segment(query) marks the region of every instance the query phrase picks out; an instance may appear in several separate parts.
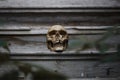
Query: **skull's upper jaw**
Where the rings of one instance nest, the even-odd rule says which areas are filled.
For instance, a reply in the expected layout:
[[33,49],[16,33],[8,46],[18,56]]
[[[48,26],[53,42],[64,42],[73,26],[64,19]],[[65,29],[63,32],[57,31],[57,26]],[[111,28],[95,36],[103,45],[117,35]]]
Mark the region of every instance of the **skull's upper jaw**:
[[64,44],[59,42],[52,45],[54,45],[54,51],[57,52],[62,52],[64,49]]
[[65,50],[66,46],[66,42],[62,41],[64,42],[59,42],[55,43],[51,41],[48,41],[48,48],[52,51],[59,52],[63,52]]

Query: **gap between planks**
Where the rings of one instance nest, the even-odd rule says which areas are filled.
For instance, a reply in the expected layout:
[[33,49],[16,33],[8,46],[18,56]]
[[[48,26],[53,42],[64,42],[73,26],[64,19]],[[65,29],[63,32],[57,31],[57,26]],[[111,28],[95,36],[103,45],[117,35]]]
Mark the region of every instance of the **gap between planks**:
[[76,8],[72,9],[71,7],[71,9],[67,8],[0,8],[0,13],[94,13],[92,12],[97,13],[113,13],[120,12],[120,8]]

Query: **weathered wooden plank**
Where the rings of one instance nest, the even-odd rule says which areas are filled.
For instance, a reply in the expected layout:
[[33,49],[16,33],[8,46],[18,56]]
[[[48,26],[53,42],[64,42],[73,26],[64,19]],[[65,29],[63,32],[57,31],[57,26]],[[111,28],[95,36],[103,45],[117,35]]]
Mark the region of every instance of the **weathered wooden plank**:
[[[17,52],[16,50],[16,52],[11,50],[10,54],[14,56],[14,55],[17,56],[29,56],[27,57],[32,56],[39,56],[40,55],[41,56],[52,55],[56,54],[55,55],[61,54],[59,55],[67,55],[67,54],[69,55],[67,56],[76,54],[80,55],[78,54],[82,55],[86,54],[85,55],[91,54],[92,55],[99,54],[97,55],[102,54],[98,51],[96,50],[92,50],[78,51],[65,51],[61,53],[54,52],[48,51],[38,51],[40,52],[32,51],[31,52],[27,51],[24,50],[20,52],[20,51]],[[104,55],[109,54],[115,54],[117,51],[113,49],[106,51],[105,52],[103,55],[106,54]],[[0,53],[4,53],[5,54],[10,52],[0,50]],[[23,51],[24,51],[24,52],[23,53]]]
[[14,8],[25,8],[23,7],[32,8],[74,8],[78,7],[76,8],[81,7],[79,8],[84,7],[120,7],[119,3],[120,4],[119,0],[73,0],[75,1],[69,0],[56,0],[58,1],[54,0],[43,0],[45,1],[41,0],[31,0],[27,1],[21,0],[18,1],[14,0],[1,0],[0,3],[0,7],[5,8],[11,8],[9,7]]
[[[7,41],[8,43],[9,48],[11,52],[11,54],[15,54],[13,53],[18,54],[50,54],[48,53],[53,54],[57,54],[54,52],[52,52],[47,49],[46,38],[45,36],[37,36],[33,37],[29,36],[26,36],[22,37],[7,37],[9,38],[4,37],[0,39],[1,40]],[[95,49],[95,46],[93,46],[88,49],[84,51],[84,50],[81,51],[82,46],[86,43],[94,43],[97,39],[98,41],[101,36],[95,35],[97,36],[93,35],[95,36],[79,36],[81,37],[77,36],[76,37],[70,36],[70,37],[67,50],[62,53],[65,54],[73,54],[77,53],[80,54],[78,53],[83,54],[99,54],[99,51]],[[115,47],[116,44],[113,43],[112,45],[110,41],[109,43],[106,43],[111,45],[109,45],[110,49],[110,52],[109,51],[105,53],[115,53],[113,52],[116,50]],[[6,52],[6,50],[2,48],[0,48],[1,53],[2,52]],[[77,46],[76,44],[77,41]]]
[[[30,31],[20,31],[19,32],[17,31],[12,32],[14,31],[0,31],[0,36],[31,36],[42,35],[46,35],[48,30],[32,30]],[[73,35],[71,34],[76,35],[92,35],[93,34],[94,35],[99,34],[103,34],[107,31],[80,31],[71,30],[67,31],[68,33],[69,34]]]
[[[13,36],[5,37],[7,36],[1,37],[0,41],[1,40],[3,40],[8,42],[10,51],[12,52],[10,53],[14,53],[18,54],[16,53],[31,54],[40,54],[38,53],[45,54],[49,53],[53,54],[55,52],[52,52],[47,49],[46,38],[45,36],[40,36],[40,35],[38,36],[25,36],[21,37],[15,36],[11,37]],[[68,54],[67,53],[71,54],[73,53],[88,54],[86,53],[90,54],[94,54],[94,53],[96,54],[100,52],[98,51],[94,48],[96,46],[89,47],[91,48],[86,50],[88,51],[83,51],[85,50],[82,51],[80,50],[85,43],[89,43],[93,44],[94,43],[102,37],[102,35],[89,35],[85,36],[85,35],[80,36],[78,35],[79,36],[73,35],[75,36],[69,36],[69,41],[67,50],[62,53]],[[115,44],[111,44],[111,42],[106,43],[111,45],[108,46],[114,49],[109,50],[111,51],[115,51]],[[1,48],[1,52],[2,51],[4,52],[5,50]],[[76,44],[77,42],[77,46]],[[108,53],[110,53],[109,51]],[[118,41],[118,38],[117,39]]]
[[[7,30],[5,31],[10,30],[28,30],[37,29],[42,30],[40,29],[47,30],[49,30],[47,29],[51,26],[47,26],[41,25],[39,27],[37,26],[38,27],[34,26],[23,26],[25,25],[18,26],[20,25],[16,26],[15,25],[8,27],[10,26],[5,25],[7,26],[1,27],[0,28],[1,32],[3,29],[4,31]],[[114,26],[66,26],[65,24],[64,28],[69,30],[70,29],[83,30],[105,30],[113,27]],[[120,28],[120,26],[115,26],[115,27]]]
[[100,58],[98,57],[59,57],[61,56],[57,57],[29,57],[23,56],[25,57],[19,57],[21,56],[15,57],[11,56],[10,60],[15,61],[91,61],[100,60]]
[[[35,42],[38,43],[36,42],[40,43],[38,42],[45,44],[46,44],[46,36],[44,35],[37,35],[35,36],[1,36],[0,40],[3,40],[10,41],[11,44],[14,44],[14,42],[18,42],[15,44],[19,43],[17,44],[22,43],[28,42],[26,43],[30,44],[35,44],[31,42]],[[69,35],[69,41],[70,43],[73,42],[77,41],[78,42],[82,41],[87,42],[94,42],[98,40],[104,36],[102,35]],[[119,37],[119,35],[115,35],[118,36],[115,38]]]
[[[48,30],[33,30],[29,31],[18,31],[20,32],[16,31],[12,32],[13,31],[0,31],[0,36],[35,36],[42,35],[46,35]],[[69,30],[67,31],[69,35],[100,35],[105,33],[108,31],[77,31],[73,30]],[[120,33],[114,33],[116,34],[120,34]]]
[[[8,42],[10,51],[12,52],[10,53],[14,53],[19,54],[19,53],[26,54],[46,54],[48,53],[53,54],[54,52],[49,51],[47,48],[46,40],[46,36],[42,35],[44,36],[37,35],[39,36],[20,36],[22,37],[14,36],[7,36],[7,37],[5,36],[1,37],[0,41],[1,40],[3,40]],[[99,50],[98,52],[95,47],[95,42],[100,39],[103,35],[80,35],[82,36],[78,35],[70,35],[69,37],[69,41],[67,50],[62,53],[64,54],[65,52],[65,54],[69,53],[70,54],[78,53],[83,54],[99,54]],[[112,41],[111,43],[111,37],[109,42],[109,39],[108,39],[104,42],[107,43],[108,46],[109,44],[110,50],[111,51],[115,51],[116,45],[118,43],[113,43],[116,42],[116,39],[119,43],[119,38],[120,40],[119,35],[117,38],[117,35],[115,40],[114,38],[114,42]],[[93,44],[92,45],[89,49],[86,50],[88,51],[81,51],[81,47],[82,48],[84,44],[87,44],[85,43],[89,43],[89,45]],[[6,52],[6,50],[2,48],[0,48],[1,53],[2,52]],[[109,53],[113,53],[111,52],[106,52]]]
[[[46,35],[49,27],[51,26],[47,27],[49,26],[45,27],[46,26],[40,26],[38,27],[14,27],[16,28],[12,27],[11,28],[9,27],[0,27],[0,36],[26,36],[35,35],[33,36],[38,35]],[[94,34],[92,35],[100,34],[104,34],[108,28],[111,28],[113,26],[68,26],[70,27],[66,26],[65,27],[67,30],[68,34],[72,35],[70,34],[77,35],[89,35]],[[119,30],[118,33],[119,35]],[[117,28],[119,28],[118,26]]]
[[[40,62],[36,61],[22,61],[28,63],[35,65],[44,67],[44,68],[57,73],[63,74],[69,78],[76,78],[74,79],[81,78],[97,78],[95,77],[104,78],[111,78],[109,77],[115,78],[119,77],[120,74],[118,73],[120,73],[119,68],[120,64],[119,66],[120,63],[119,62],[109,63],[101,63],[98,65],[97,66],[95,65],[99,63],[99,61],[38,61]],[[109,75],[108,72],[109,68],[110,70]]]
[[70,8],[72,9],[66,8],[62,9],[58,8],[53,8],[55,9],[51,8],[46,8],[42,9],[36,8],[38,9],[30,8],[9,8],[3,9],[5,8],[0,8],[0,13],[116,13],[120,12],[120,8],[76,8],[74,9]]
[[119,12],[113,13],[107,13],[109,14],[103,13],[96,13],[92,12],[94,13],[31,13],[33,14],[29,13],[17,13],[19,14],[10,13],[12,14],[8,13],[1,13],[0,16],[0,21],[2,25],[0,26],[13,26],[14,24],[14,27],[17,23],[17,26],[28,26],[26,25],[33,26],[48,25],[58,24],[63,25],[82,25],[86,26],[89,25],[93,26],[98,25],[104,26],[103,25],[109,26],[109,25],[113,26],[115,25],[119,25],[120,17]]
[[34,54],[22,54],[24,53],[20,54],[17,53],[15,54],[16,53],[12,54],[14,53],[10,54],[10,57],[11,55],[10,60],[17,61],[91,61],[100,60],[104,57],[111,56],[115,54],[117,52],[113,51],[115,52],[111,51],[108,51],[104,54],[94,54],[96,53],[88,54],[90,53],[84,54],[79,53],[81,54],[74,54],[76,53],[70,54],[65,54],[61,53],[51,54],[52,53],[46,54],[41,53],[43,54],[36,53],[38,54],[32,53]]
[[97,77],[99,78],[79,78],[75,79],[77,78],[69,79],[67,80],[119,80],[119,78],[101,78]]
[[[81,53],[79,54],[77,53],[77,54],[72,53],[72,52],[74,52],[74,51],[71,51],[71,53],[68,54],[65,54],[66,52],[61,52],[61,53],[58,52],[58,53],[57,52],[51,52],[52,54],[49,53],[47,51],[43,51],[45,53],[46,52],[46,54],[39,54],[39,53],[34,53],[34,54],[27,53],[27,54],[26,53],[25,54],[23,53],[22,55],[21,53],[10,53],[10,55],[11,57],[25,57],[26,56],[26,57],[56,57],[56,58],[60,56],[60,58],[65,57],[66,59],[67,57],[69,58],[70,57],[74,58],[75,56],[77,59],[78,57],[103,57],[103,56],[110,56],[110,55],[114,55],[117,51],[111,51],[111,50],[106,51],[105,54],[99,54],[99,52],[98,51],[93,51],[93,53],[89,53],[90,51],[88,52],[88,51],[81,51]],[[0,54],[9,54],[4,52]],[[91,51],[92,52],[92,51]],[[96,53],[95,53],[96,52]]]
[[[10,54],[11,54],[15,55],[13,54],[20,55],[27,55],[25,56],[29,55],[27,56],[33,55],[31,56],[37,55],[35,56],[40,55],[45,55],[49,54],[47,55],[58,54],[62,54],[60,55],[69,54],[91,54],[92,55],[97,54],[101,54],[98,50],[92,49],[80,51],[75,49],[71,49],[67,48],[69,49],[61,53],[53,52],[49,51],[47,48],[47,46],[33,46],[29,47],[25,46],[11,46],[9,47],[10,51]],[[106,51],[105,50],[105,54],[113,54],[117,52],[115,48],[111,48],[113,49],[110,49]],[[8,51],[2,48],[0,48],[0,52],[3,53],[9,53]]]
[[28,27],[15,27],[11,26],[13,27],[0,27],[0,31],[29,31],[31,29]]

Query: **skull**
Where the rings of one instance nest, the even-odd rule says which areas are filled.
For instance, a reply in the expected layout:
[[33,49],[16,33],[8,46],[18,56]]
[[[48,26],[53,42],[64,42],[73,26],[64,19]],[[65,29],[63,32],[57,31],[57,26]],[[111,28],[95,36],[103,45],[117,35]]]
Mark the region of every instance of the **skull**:
[[63,51],[67,48],[68,44],[68,35],[65,29],[60,25],[56,25],[52,26],[48,31],[47,36],[47,45],[48,49],[52,50],[50,51],[61,52]]

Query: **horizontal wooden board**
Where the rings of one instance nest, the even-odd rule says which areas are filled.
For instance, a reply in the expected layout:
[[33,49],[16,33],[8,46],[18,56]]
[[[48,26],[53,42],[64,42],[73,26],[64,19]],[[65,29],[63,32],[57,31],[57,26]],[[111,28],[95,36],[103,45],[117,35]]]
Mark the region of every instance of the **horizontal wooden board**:
[[[111,63],[103,63],[97,64],[100,62],[96,61],[38,61],[40,62],[36,61],[37,62],[33,61],[23,61],[23,63],[28,63],[32,65],[36,65],[40,67],[41,71],[43,69],[45,69],[52,72],[63,74],[63,75],[68,77],[68,80],[70,79],[71,80],[75,79],[76,80],[80,79],[82,78],[83,80],[89,78],[88,80],[91,79],[96,80],[97,78],[97,80],[101,79],[105,80],[107,79],[114,80],[116,78],[119,80],[119,64],[120,64],[119,62]],[[12,64],[2,64],[0,67],[0,77],[7,73],[8,74],[10,74],[10,71],[13,71],[17,73],[16,71],[18,70],[16,66]],[[68,72],[70,71],[73,73]]]
[[27,8],[25,7],[30,8],[74,8],[89,7],[120,7],[120,3],[119,0],[73,0],[75,1],[71,0],[56,0],[58,1],[54,0],[43,0],[45,1],[41,0],[31,0],[27,1],[21,0],[15,1],[17,0],[0,0],[0,7],[5,8]]
[[[41,30],[39,29],[49,30],[47,29],[51,27],[49,26],[40,25],[39,27],[33,26],[34,27],[30,26],[23,26],[25,25],[21,26],[23,25],[19,26],[20,25],[16,26],[12,25],[14,26],[10,26],[0,27],[0,31],[16,31],[14,30],[18,31],[25,30],[25,31],[34,29],[38,29]],[[113,27],[114,26],[64,26],[64,28],[69,30],[70,29],[83,30],[105,30]],[[115,27],[120,28],[120,26],[115,26]]]
[[29,27],[25,27],[21,26],[22,27],[15,26],[17,27],[14,26],[10,26],[12,27],[0,27],[0,31],[29,31],[31,29]]
[[[25,26],[20,25],[22,26],[19,26],[15,25],[17,26],[14,25],[10,27],[8,27],[8,25],[5,27],[0,27],[0,36],[26,36],[35,35],[33,36],[40,35],[46,35],[48,31],[48,29],[52,26],[40,26],[38,27],[34,26],[36,27],[32,26],[33,27]],[[102,34],[106,33],[108,29],[112,27],[113,26],[64,26],[68,33],[68,34],[73,35],[93,35]],[[119,34],[119,27],[117,27],[118,29],[117,34]]]
[[118,73],[120,73],[119,68],[120,64],[119,66],[120,63],[119,62],[111,63],[101,63],[98,61],[23,61],[21,62],[29,63],[33,65],[36,65],[44,68],[51,71],[62,74],[68,77],[69,78],[75,78],[73,79],[84,78],[82,79],[87,78],[97,78],[95,77],[104,78],[115,78],[119,77],[120,74]]
[[1,25],[0,26],[14,26],[12,25],[17,26],[15,25],[20,26],[36,26],[45,25],[49,26],[58,24],[63,25],[78,26],[99,26],[97,25],[106,26],[110,26],[119,25],[120,18],[120,14],[119,12],[111,13],[96,13],[92,12],[94,13],[15,13],[17,14],[13,13],[1,13],[0,16],[0,21]]
[[108,13],[106,14],[110,13],[108,14],[112,13],[116,13],[120,12],[120,8],[74,8],[76,9],[68,8],[63,8],[65,9],[57,8],[46,8],[42,9],[36,8],[38,9],[34,8],[36,9],[32,8],[23,8],[25,9],[21,8],[0,8],[0,13]]
[[[26,49],[27,49],[29,45],[30,47],[31,45],[31,50],[35,50],[32,47],[32,46],[36,46],[36,50],[39,51],[40,46],[38,45],[41,45],[41,48],[46,47],[46,36],[48,29],[51,26],[41,26],[43,25],[39,26],[38,25],[36,26],[32,26],[26,25],[28,26],[24,25],[26,26],[18,25],[19,26],[12,25],[10,28],[8,25],[4,27],[0,27],[0,32],[1,40],[13,41],[9,43],[13,44],[14,46],[18,46],[18,52],[20,48],[19,48],[20,46],[22,50],[23,49],[21,44],[27,44],[23,47]],[[107,32],[108,29],[112,27],[113,26],[64,26],[67,31],[69,35],[69,42],[70,40],[69,44],[70,46],[74,45],[71,43],[75,43],[76,41],[81,44],[82,43],[87,42],[85,43],[90,42],[92,41],[93,42],[100,39],[101,38],[102,38],[103,34]],[[119,35],[116,35],[112,36],[105,40],[105,43],[115,45],[119,43],[120,37]],[[117,33],[119,33],[119,27],[117,27],[118,29],[117,28]],[[80,47],[82,46],[79,46],[75,47],[74,48],[74,49],[78,47]],[[98,34],[102,34],[102,35],[98,35]],[[75,39],[77,40],[74,40]],[[17,43],[14,43],[15,42]],[[46,48],[45,49],[46,51]]]
[[[49,51],[47,48],[46,40],[46,36],[42,35],[44,36],[37,35],[39,36],[20,36],[22,37],[18,36],[20,37],[16,36],[7,36],[7,37],[5,36],[1,37],[0,41],[1,40],[3,40],[8,42],[10,51],[12,52],[10,53],[14,53],[18,54],[16,53],[29,54],[46,54],[48,53],[53,54],[54,52]],[[101,38],[103,36],[101,35],[80,35],[82,36],[78,35],[70,35],[69,37],[69,41],[67,50],[64,52],[63,53],[67,54],[67,53],[71,54],[78,53],[89,54],[93,54],[95,53],[96,54],[100,52],[96,50],[95,45],[93,47],[94,42],[95,42]],[[92,46],[88,49],[86,50],[88,51],[80,51],[83,45],[87,43],[92,44]],[[112,48],[111,51],[115,51],[115,47],[116,45],[114,42],[113,44],[111,43],[113,42],[105,41],[109,43],[106,43],[110,45],[108,46]],[[2,48],[0,48],[1,50],[1,52],[5,52],[6,50]],[[119,40],[117,36],[116,39],[113,41],[118,40],[119,43]],[[110,53],[109,51],[108,53]]]
[[55,53],[57,54],[51,53],[45,54],[41,53],[43,54],[38,53],[36,54],[37,53],[30,54],[26,54],[22,53],[18,54],[20,53],[14,53],[10,54],[10,60],[15,61],[94,61],[98,60],[96,61],[100,60],[99,61],[103,59],[105,57],[111,56],[117,53],[114,51],[108,51],[104,54],[99,54],[93,53],[89,54],[89,53],[84,54],[80,53],[72,53],[74,54],[66,53],[68,54],[62,53]]
[[[27,36],[34,35],[32,36],[41,35],[46,35],[48,31],[49,30],[33,30],[29,31],[0,31],[0,36]],[[66,31],[69,33],[67,34],[79,35],[77,34],[82,35],[92,35],[93,34],[94,35],[99,34],[103,34],[107,31],[83,31],[71,30]]]
[[70,80],[119,80],[119,78],[76,78],[78,79],[74,78],[72,79],[67,79]]

